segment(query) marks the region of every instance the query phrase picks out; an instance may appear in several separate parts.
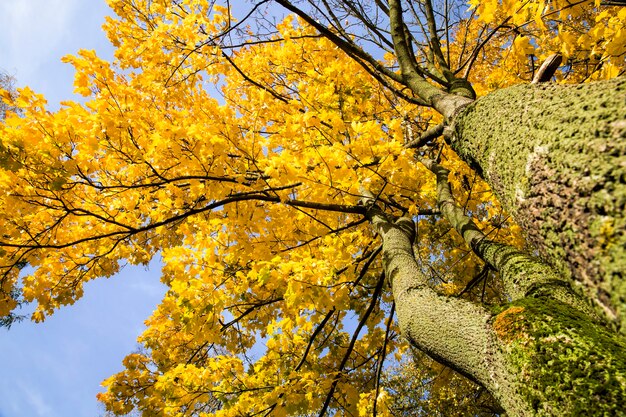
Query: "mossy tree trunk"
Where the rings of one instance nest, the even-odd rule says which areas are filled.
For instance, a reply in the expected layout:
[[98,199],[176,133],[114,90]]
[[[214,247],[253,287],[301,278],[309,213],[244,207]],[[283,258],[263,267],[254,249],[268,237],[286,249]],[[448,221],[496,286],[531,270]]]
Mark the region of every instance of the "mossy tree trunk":
[[[606,327],[588,307],[585,299],[570,285],[576,282],[609,320],[619,327],[626,316],[626,137],[626,79],[566,87],[549,84],[522,85],[498,91],[476,101],[470,85],[452,74],[439,90],[424,80],[424,72],[411,55],[410,40],[406,35],[401,0],[388,1],[391,36],[402,79],[391,78],[409,88],[420,102],[440,112],[449,128],[445,133],[455,151],[489,183],[506,210],[513,216],[543,259],[485,239],[454,206],[454,202],[445,195],[445,184],[438,192],[441,211],[474,251],[500,273],[511,301],[497,312],[486,311],[482,306],[435,293],[417,267],[411,247],[413,226],[411,219],[392,219],[373,206],[367,214],[383,240],[384,269],[392,288],[402,334],[417,348],[488,388],[510,416],[538,416],[621,415],[626,401],[626,347],[623,337]],[[448,174],[434,171],[440,186]]]
[[580,284],[586,295],[597,303],[609,319],[626,333],[626,283],[624,276],[626,269],[626,77],[615,80],[571,86],[550,84],[522,85],[494,92],[463,108],[453,122],[452,148],[490,184],[503,206],[523,229],[532,245],[560,272]]
[[455,151],[489,183],[504,207],[524,230],[531,244],[567,279],[572,278],[599,307],[604,315],[626,335],[626,282],[624,276],[626,269],[626,78],[571,86],[542,83],[517,86],[499,90],[475,101],[473,91],[467,80],[450,73],[440,88],[428,83],[423,69],[416,63],[410,48],[411,40],[406,36],[402,0],[389,0],[390,32],[401,76],[400,82],[410,89],[419,102],[439,112],[450,127],[447,134]]
[[[428,285],[428,279],[420,273],[412,249],[414,225],[409,218],[392,219],[375,206],[370,208],[368,216],[374,227],[383,239],[383,259],[386,277],[392,287],[401,333],[415,347],[488,389],[510,416],[578,416],[583,413],[590,416],[619,415],[626,400],[626,346],[620,337],[596,321],[595,317],[579,310],[574,302],[567,302],[578,297],[573,291],[569,297],[563,297],[566,286],[554,286],[552,280],[540,280],[517,292],[511,303],[493,312],[469,301],[439,294]],[[500,245],[500,249],[489,250],[495,260],[500,258],[495,251],[505,250],[508,258],[503,267],[518,271],[521,280],[526,278],[528,269],[535,270],[550,268],[538,260],[518,253],[511,257],[511,248]]]

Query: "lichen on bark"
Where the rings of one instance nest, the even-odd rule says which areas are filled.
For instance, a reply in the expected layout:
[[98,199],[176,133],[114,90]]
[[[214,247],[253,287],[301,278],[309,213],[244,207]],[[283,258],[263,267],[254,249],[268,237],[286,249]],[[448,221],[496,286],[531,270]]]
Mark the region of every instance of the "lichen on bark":
[[600,306],[603,314],[618,326],[626,319],[626,284],[624,274],[626,267],[626,77],[615,80],[571,86],[549,84],[521,85],[497,91],[478,100],[461,111],[454,121],[452,147],[489,182],[504,207],[522,227],[529,240],[550,263],[580,284],[586,294]]
[[611,416],[624,415],[626,410],[618,410],[616,404],[626,404],[626,358],[624,354],[626,344],[606,328],[599,326],[577,310],[556,300],[541,297],[518,300],[493,317],[493,325],[513,374],[518,375],[516,390],[532,408],[533,415],[542,416],[554,415],[569,416]]
[[421,160],[436,175],[438,205],[443,215],[477,255],[500,273],[511,303],[496,309],[489,322],[490,332],[497,339],[501,355],[491,355],[502,359],[504,371],[493,365],[489,380],[481,380],[508,413],[516,416],[555,415],[576,416],[591,408],[591,415],[615,415],[618,410],[615,404],[622,404],[626,396],[626,364],[624,357],[626,342],[604,326],[582,297],[572,290],[569,280],[545,262],[514,247],[489,240],[455,202],[448,180],[448,170],[433,161]]

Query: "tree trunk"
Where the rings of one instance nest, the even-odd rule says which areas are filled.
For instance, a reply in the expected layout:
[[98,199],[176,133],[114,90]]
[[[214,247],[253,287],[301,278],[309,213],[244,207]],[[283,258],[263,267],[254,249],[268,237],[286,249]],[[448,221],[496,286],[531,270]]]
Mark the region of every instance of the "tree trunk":
[[[596,322],[593,318],[550,296],[553,287],[548,282],[545,291],[532,291],[540,296],[523,297],[496,311],[489,311],[471,302],[438,294],[428,286],[428,280],[421,273],[415,261],[412,244],[414,226],[411,219],[403,218],[394,221],[374,206],[368,213],[371,222],[383,239],[383,259],[386,276],[391,285],[397,310],[399,326],[404,337],[415,347],[487,388],[510,416],[619,416],[626,400],[626,346],[617,335]],[[523,261],[520,267],[520,275],[527,266]]]
[[615,80],[569,86],[551,84],[521,85],[497,91],[480,99],[461,110],[454,121],[451,143],[456,152],[483,176],[493,189],[503,206],[524,230],[531,244],[557,269],[581,285],[586,295],[601,307],[604,314],[626,333],[626,283],[624,279],[626,268],[626,77]]
[[620,336],[604,327],[558,272],[543,262],[515,248],[489,240],[455,202],[448,181],[448,171],[431,160],[423,163],[436,175],[438,205],[447,220],[481,258],[499,271],[512,302],[494,311],[487,311],[481,306],[465,300],[439,294],[431,288],[416,263],[412,248],[415,226],[409,218],[392,219],[376,206],[369,207],[368,218],[383,240],[383,262],[386,276],[391,285],[402,335],[415,347],[487,388],[510,416],[534,416],[618,415],[626,400],[626,344]]
[[623,405],[626,401],[626,345],[616,334],[596,323],[588,316],[561,302],[548,297],[528,297],[514,302],[494,317],[490,322],[500,344],[512,382],[509,387],[499,388],[493,393],[510,415],[555,416],[612,416],[625,415]]

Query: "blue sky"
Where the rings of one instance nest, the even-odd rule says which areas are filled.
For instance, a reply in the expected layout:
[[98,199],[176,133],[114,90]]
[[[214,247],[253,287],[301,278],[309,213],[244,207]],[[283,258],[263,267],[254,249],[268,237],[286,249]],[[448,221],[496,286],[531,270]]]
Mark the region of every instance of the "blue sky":
[[[10,330],[0,329],[0,417],[93,417],[103,415],[103,410],[95,398],[103,379],[120,370],[122,358],[137,347],[136,338],[144,328],[143,322],[157,305],[164,292],[164,287],[159,283],[160,269],[158,263],[153,263],[150,268],[126,268],[116,277],[89,282],[85,287],[85,296],[74,305],[64,308],[41,325],[25,322],[14,325]],[[80,48],[95,49],[101,57],[110,58],[113,52],[100,27],[108,10],[104,0],[0,0],[0,68],[16,78],[18,87],[27,85],[48,98],[51,109],[56,109],[60,101],[72,99],[73,68],[59,61],[63,55],[76,53]]]

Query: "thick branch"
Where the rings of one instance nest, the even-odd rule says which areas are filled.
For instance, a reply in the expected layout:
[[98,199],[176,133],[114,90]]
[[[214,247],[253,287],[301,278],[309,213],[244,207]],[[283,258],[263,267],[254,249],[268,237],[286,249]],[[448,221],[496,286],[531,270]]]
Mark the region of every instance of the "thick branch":
[[402,15],[401,0],[389,0],[389,12],[391,32],[395,50],[404,83],[419,97],[440,113],[447,119],[451,119],[461,108],[473,101],[469,98],[447,93],[434,86],[421,76],[417,70],[404,34],[404,23]]
[[429,287],[428,280],[416,263],[412,247],[412,241],[414,237],[414,222],[408,218],[392,219],[376,206],[370,206],[367,215],[375,230],[381,235],[383,242],[383,264],[386,276],[391,285],[402,335],[416,347],[442,363],[486,386],[492,386],[489,370],[490,366],[489,361],[496,355],[491,343],[493,336],[488,324],[490,314],[480,306],[465,300],[448,298],[437,293]]
[[550,266],[542,261],[512,246],[496,242],[489,239],[455,201],[448,180],[449,170],[431,160],[423,160],[423,164],[436,175],[437,183],[437,195],[439,208],[448,221],[463,238],[476,254],[493,268],[500,272],[507,293],[512,299],[516,300],[530,296],[549,296],[590,314],[590,310],[584,301],[572,291],[570,282],[564,278]]

